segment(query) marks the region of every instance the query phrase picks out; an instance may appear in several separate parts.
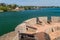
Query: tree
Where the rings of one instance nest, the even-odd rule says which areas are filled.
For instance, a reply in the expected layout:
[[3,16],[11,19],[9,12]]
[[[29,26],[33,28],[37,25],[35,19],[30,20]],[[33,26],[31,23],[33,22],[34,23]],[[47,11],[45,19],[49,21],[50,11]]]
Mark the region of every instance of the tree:
[[4,3],[0,3],[0,6],[6,6],[6,4]]
[[14,9],[19,6],[15,4],[11,4],[7,6],[13,9]]

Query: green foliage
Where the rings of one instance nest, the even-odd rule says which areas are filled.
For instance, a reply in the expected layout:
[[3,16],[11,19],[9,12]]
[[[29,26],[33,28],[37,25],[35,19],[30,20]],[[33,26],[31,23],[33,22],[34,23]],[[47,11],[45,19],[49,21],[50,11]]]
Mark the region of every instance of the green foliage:
[[11,11],[11,10],[16,8],[17,7],[19,6],[15,4],[8,5],[3,3],[0,3],[0,10],[7,11]]
[[25,10],[29,10],[33,9],[34,6],[25,6],[23,7]]
[[59,6],[19,6],[16,4],[10,4],[8,5],[4,3],[0,3],[0,10],[6,11],[10,11],[15,10],[16,7],[23,8],[25,9],[23,10],[33,10],[31,9],[35,10],[34,9],[46,8],[60,8]]
[[3,6],[0,6],[0,10],[7,11],[7,7]]
[[0,10],[7,11],[8,9],[8,8],[5,3],[0,3]]

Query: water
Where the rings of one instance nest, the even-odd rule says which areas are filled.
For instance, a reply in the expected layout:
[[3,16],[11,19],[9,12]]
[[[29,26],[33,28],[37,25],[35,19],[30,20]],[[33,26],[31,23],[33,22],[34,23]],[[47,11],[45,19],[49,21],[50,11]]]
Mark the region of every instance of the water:
[[41,8],[43,9],[35,10],[27,10],[15,12],[4,12],[0,13],[0,36],[14,30],[18,24],[19,24],[28,19],[41,16],[45,16],[49,17],[54,16],[60,16],[60,8]]

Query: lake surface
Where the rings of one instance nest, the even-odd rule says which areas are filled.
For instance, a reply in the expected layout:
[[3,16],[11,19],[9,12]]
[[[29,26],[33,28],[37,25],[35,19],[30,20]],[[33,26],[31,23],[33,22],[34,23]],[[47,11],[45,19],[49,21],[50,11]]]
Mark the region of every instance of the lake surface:
[[35,10],[27,10],[15,12],[4,12],[0,13],[0,36],[9,32],[13,31],[16,27],[17,25],[28,19],[41,16],[47,16],[48,18],[52,16],[60,16],[60,8],[41,8],[43,9]]

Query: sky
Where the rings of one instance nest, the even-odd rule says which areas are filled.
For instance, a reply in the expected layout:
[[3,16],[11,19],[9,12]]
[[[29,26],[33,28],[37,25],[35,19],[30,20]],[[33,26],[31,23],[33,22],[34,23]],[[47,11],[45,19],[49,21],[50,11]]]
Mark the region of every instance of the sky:
[[23,6],[60,6],[60,0],[0,0],[0,3],[13,4],[17,4]]

